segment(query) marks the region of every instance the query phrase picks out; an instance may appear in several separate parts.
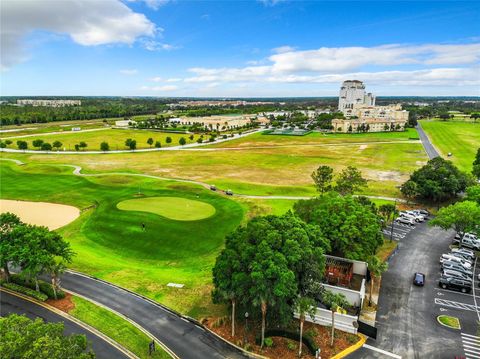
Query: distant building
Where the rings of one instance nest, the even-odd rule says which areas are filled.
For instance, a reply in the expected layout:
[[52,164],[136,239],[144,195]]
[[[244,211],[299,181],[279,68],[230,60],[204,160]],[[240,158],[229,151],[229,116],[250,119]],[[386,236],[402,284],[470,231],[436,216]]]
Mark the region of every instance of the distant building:
[[269,120],[262,116],[258,116],[254,114],[246,114],[244,115],[220,115],[199,117],[195,117],[173,118],[169,119],[170,122],[182,125],[188,125],[199,124],[206,127],[211,127],[215,129],[230,129],[243,126],[251,123],[256,122],[263,124],[267,124]]
[[375,96],[371,93],[366,93],[365,86],[362,81],[356,80],[349,80],[343,82],[340,90],[338,110],[342,112],[347,109],[352,109],[356,105],[360,105],[375,106]]
[[34,106],[55,107],[74,106],[78,106],[82,105],[80,100],[51,100],[29,99],[20,99],[22,100],[17,100],[17,105],[23,106],[28,105]]
[[375,97],[370,93],[366,93],[363,82],[356,80],[343,82],[340,90],[339,103],[338,107],[345,117],[345,119],[336,119],[332,120],[332,124],[334,132],[358,132],[362,131],[371,132],[377,132],[397,130],[404,130],[408,120],[409,111],[402,110],[401,104],[395,104],[384,106],[375,106]]
[[128,120],[119,120],[115,121],[115,127],[127,128],[128,127],[136,123],[136,121]]

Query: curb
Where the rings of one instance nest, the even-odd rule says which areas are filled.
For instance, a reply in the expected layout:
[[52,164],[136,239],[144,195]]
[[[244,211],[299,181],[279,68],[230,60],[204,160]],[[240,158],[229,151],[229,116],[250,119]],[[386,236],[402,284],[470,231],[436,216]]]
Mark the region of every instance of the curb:
[[38,301],[32,298],[22,294],[9,290],[5,288],[1,287],[0,290],[35,304],[44,308],[56,314],[73,322],[78,325],[102,339],[123,353],[128,357],[132,359],[141,359],[118,343],[95,328],[60,310],[43,302]]
[[[457,319],[457,320],[459,324],[459,328],[455,328],[441,322],[439,318],[442,316],[446,316],[444,315],[439,315],[438,317],[437,315],[437,319],[436,317],[438,323],[443,326],[447,328],[457,330],[461,330],[461,326],[460,322],[457,317],[453,317],[453,318]],[[449,316],[451,317],[453,316]]]
[[367,339],[367,337],[361,334],[356,334],[361,338],[358,342],[332,357],[329,359],[338,359],[343,358],[347,356],[362,347],[365,343]]

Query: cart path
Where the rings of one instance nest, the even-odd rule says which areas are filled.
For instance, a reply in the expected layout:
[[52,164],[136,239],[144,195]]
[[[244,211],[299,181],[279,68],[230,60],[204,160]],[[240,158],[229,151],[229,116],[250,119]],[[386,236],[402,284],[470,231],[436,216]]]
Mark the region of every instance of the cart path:
[[430,160],[431,159],[432,159],[440,156],[439,152],[436,149],[431,142],[429,138],[421,126],[420,122],[419,121],[416,128],[421,140],[423,146]]

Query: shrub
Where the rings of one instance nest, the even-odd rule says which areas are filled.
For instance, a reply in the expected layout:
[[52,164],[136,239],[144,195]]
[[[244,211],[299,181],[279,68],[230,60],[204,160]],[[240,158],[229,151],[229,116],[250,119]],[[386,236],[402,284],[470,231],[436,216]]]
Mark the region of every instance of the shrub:
[[296,343],[292,342],[293,341],[288,341],[287,344],[287,348],[292,351],[294,351],[298,348],[297,347]]
[[266,347],[273,347],[273,339],[269,337],[264,339],[264,343]]
[[351,334],[347,334],[346,338],[349,343],[351,344],[355,344],[359,339],[357,335]]
[[252,348],[250,343],[246,343],[244,346],[244,350],[249,351],[251,351]]
[[319,335],[318,330],[316,328],[312,328],[308,330],[306,330],[304,335],[311,338],[314,338]]
[[13,291],[21,293],[29,296],[41,301],[45,301],[49,298],[46,294],[40,293],[36,291],[26,287],[13,283],[4,283],[2,286]]
[[[297,332],[284,330],[280,329],[270,329],[265,331],[265,335],[268,339],[268,337],[282,337],[290,339],[294,341],[298,340],[299,335]],[[315,355],[316,351],[317,351],[318,347],[314,340],[309,336],[303,335],[303,342],[307,348],[308,348],[312,355]],[[261,340],[260,336],[256,336],[256,342],[259,346]]]
[[[12,274],[11,276],[11,280],[12,282],[21,286],[26,287],[30,289],[35,290],[35,284],[34,282],[30,282],[20,276],[20,275],[16,274]],[[41,280],[38,281],[40,291],[44,294],[49,298],[51,299],[55,299],[55,298],[52,286],[48,283]],[[57,299],[61,299],[65,297],[65,293],[62,290],[58,289],[57,292]]]

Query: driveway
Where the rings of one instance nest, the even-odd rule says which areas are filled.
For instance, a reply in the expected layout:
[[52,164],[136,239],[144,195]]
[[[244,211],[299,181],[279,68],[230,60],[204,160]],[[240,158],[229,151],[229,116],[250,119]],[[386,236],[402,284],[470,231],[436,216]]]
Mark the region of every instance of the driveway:
[[62,287],[73,292],[77,293],[104,305],[126,316],[148,331],[164,344],[179,357],[183,359],[222,358],[245,358],[244,354],[195,323],[173,312],[154,302],[106,282],[102,281],[74,272],[68,272],[62,275]]
[[[367,345],[389,352],[383,353],[364,347],[352,354],[347,358],[385,358],[389,357],[400,358],[447,358],[464,357],[463,344],[463,334],[475,336],[477,317],[473,307],[465,307],[471,311],[454,308],[455,303],[437,301],[438,298],[458,303],[458,296],[473,303],[473,297],[466,296],[459,293],[441,290],[438,286],[438,279],[440,275],[439,256],[449,251],[449,246],[454,235],[453,231],[447,232],[423,223],[417,225],[415,230],[409,233],[399,241],[399,247],[397,253],[391,258],[388,271],[383,275],[376,323],[378,330],[377,340],[368,339]],[[462,331],[447,328],[438,324],[436,317],[441,314],[447,314],[459,317],[462,325]],[[413,274],[418,271],[426,274],[426,287],[417,287],[412,284]],[[469,358],[480,358],[480,355]]]
[[64,322],[64,333],[68,335],[73,334],[82,334],[86,335],[87,339],[91,344],[91,348],[95,353],[97,358],[103,358],[107,359],[114,358],[128,358],[126,355],[99,337],[75,323],[45,308],[26,300],[2,291],[1,293],[0,306],[0,316],[6,316],[12,313],[20,314],[24,314],[31,319],[40,318],[47,322]]

